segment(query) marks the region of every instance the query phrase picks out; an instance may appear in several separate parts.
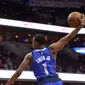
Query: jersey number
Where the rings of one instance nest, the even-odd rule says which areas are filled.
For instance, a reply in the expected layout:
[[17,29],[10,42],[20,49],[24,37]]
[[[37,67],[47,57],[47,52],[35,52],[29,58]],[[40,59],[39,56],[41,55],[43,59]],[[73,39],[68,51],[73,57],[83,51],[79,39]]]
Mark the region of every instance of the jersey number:
[[49,75],[49,74],[46,63],[42,64],[44,68],[45,74],[48,75]]

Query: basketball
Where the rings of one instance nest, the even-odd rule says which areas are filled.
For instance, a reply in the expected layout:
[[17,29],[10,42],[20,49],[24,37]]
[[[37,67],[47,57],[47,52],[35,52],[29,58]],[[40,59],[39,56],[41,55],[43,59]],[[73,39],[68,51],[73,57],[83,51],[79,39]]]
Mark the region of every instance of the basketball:
[[73,12],[69,14],[67,21],[68,21],[68,25],[71,27],[77,27],[80,23],[79,17],[80,19],[81,17],[81,13],[77,12]]

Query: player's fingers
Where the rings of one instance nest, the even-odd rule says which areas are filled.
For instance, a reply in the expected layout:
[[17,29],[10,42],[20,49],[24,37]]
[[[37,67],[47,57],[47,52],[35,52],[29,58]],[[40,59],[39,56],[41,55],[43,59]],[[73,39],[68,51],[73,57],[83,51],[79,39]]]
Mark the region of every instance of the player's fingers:
[[83,13],[82,15],[82,23],[84,23],[85,25],[85,15]]
[[84,13],[83,15],[82,13],[82,17],[85,17]]
[[83,13],[81,16],[81,18],[82,20],[85,16]]
[[82,13],[80,18],[78,18],[80,22],[80,25],[76,27],[78,27],[80,28],[81,27],[82,28],[85,24],[85,15],[83,14]]
[[85,15],[83,14],[82,14],[80,19],[79,17],[80,22],[83,23],[85,22]]

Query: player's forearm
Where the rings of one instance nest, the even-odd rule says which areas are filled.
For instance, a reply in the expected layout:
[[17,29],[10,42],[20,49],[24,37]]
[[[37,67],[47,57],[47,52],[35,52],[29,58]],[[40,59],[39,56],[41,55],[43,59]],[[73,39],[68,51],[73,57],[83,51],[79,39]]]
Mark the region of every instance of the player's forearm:
[[22,74],[16,71],[12,77],[10,78],[6,84],[6,85],[10,85]]
[[81,27],[77,27],[79,28],[76,28],[70,33],[66,36],[65,37],[67,42],[68,42],[75,36],[76,36],[79,31],[80,31]]
[[75,35],[76,37],[76,35],[80,30],[83,26],[83,24],[80,26],[79,26],[73,30],[73,31],[63,38],[63,39],[67,44]]

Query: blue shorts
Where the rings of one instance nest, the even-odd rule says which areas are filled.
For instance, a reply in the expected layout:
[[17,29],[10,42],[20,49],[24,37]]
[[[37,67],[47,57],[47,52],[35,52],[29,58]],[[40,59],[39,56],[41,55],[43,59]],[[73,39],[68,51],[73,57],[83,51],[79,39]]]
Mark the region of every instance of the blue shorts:
[[63,82],[61,81],[56,81],[58,82],[47,83],[43,85],[63,85]]
[[50,76],[39,79],[38,80],[38,85],[63,85],[63,82],[62,81],[58,76],[54,75],[55,76]]

